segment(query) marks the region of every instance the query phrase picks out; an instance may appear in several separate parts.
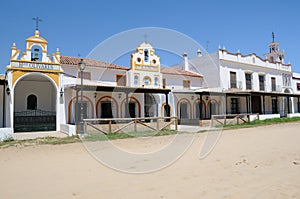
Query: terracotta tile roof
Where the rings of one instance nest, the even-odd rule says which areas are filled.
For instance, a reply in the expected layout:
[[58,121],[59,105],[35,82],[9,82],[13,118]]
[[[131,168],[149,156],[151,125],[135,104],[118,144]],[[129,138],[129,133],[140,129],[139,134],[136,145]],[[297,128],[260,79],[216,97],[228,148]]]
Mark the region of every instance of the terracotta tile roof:
[[197,77],[203,77],[203,76],[197,73],[192,72],[183,70],[181,69],[174,68],[168,67],[164,67],[166,68],[161,68],[161,73],[165,74],[180,75],[186,76]]
[[60,59],[61,64],[72,65],[78,65],[79,61],[82,59],[83,59],[87,66],[99,67],[115,69],[125,70],[129,70],[129,69],[123,66],[118,65],[109,63],[107,62],[103,62],[101,61],[88,58],[83,58],[67,56],[61,56]]

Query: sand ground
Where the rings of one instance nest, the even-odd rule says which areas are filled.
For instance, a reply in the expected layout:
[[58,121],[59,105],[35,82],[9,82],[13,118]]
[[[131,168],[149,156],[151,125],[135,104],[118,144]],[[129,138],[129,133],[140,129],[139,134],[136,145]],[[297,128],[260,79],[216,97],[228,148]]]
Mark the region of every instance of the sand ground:
[[[0,199],[28,198],[33,199],[61,198],[65,199],[72,198],[82,198],[86,199],[93,198],[135,198],[139,199],[146,198],[152,199],[159,198],[196,198],[207,198],[216,199],[220,198],[255,199],[269,198],[274,199],[300,198],[300,123],[290,123],[255,128],[224,131],[213,151],[204,159],[200,160],[198,157],[201,144],[205,138],[205,133],[197,134],[191,146],[180,159],[168,167],[159,171],[146,174],[126,174],[108,168],[93,158],[81,143],[60,145],[19,146],[0,149]],[[164,136],[162,137],[155,137],[144,142],[139,139],[119,140],[115,142],[121,146],[133,150],[160,147],[164,142],[168,142],[172,136]]]

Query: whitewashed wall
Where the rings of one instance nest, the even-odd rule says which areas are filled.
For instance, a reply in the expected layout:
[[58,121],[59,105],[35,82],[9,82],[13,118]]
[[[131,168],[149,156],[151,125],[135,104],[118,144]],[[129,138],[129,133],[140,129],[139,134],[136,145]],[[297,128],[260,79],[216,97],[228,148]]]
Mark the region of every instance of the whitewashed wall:
[[56,111],[56,103],[55,105],[56,99],[56,91],[53,86],[52,83],[48,82],[26,81],[19,81],[15,88],[15,108],[14,110],[15,112],[28,110],[27,109],[27,97],[32,94],[36,95],[37,97],[37,109],[45,110],[50,111]]

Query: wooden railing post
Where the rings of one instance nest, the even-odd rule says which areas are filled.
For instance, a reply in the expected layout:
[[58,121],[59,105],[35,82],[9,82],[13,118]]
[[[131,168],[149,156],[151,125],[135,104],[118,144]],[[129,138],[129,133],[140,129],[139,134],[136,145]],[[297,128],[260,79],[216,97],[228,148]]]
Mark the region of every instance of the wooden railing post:
[[109,126],[108,133],[111,133],[112,131],[112,126],[111,128],[112,120],[109,120]]
[[84,133],[87,133],[87,123],[88,122],[84,121]]
[[175,122],[175,130],[178,130],[178,118],[177,117],[173,118],[176,120],[174,120]]
[[156,127],[157,131],[159,131],[159,118],[157,118]]
[[134,132],[138,131],[137,130],[137,119],[134,119]]

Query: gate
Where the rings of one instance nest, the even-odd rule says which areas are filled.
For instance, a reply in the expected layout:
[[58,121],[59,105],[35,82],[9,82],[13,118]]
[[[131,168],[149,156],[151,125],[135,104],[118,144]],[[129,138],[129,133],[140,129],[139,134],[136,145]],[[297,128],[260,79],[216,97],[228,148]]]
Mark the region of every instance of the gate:
[[48,111],[42,110],[36,109],[38,110],[29,110],[18,112],[14,112],[14,131],[17,132],[24,132],[43,131],[51,131],[56,130],[56,112],[52,111]]

